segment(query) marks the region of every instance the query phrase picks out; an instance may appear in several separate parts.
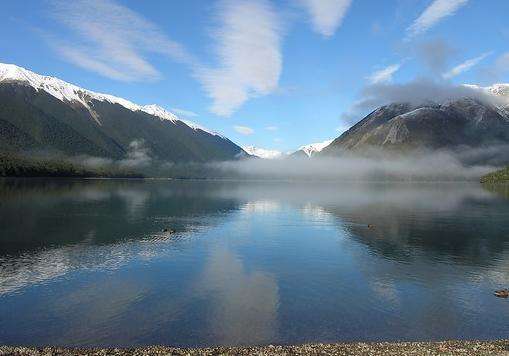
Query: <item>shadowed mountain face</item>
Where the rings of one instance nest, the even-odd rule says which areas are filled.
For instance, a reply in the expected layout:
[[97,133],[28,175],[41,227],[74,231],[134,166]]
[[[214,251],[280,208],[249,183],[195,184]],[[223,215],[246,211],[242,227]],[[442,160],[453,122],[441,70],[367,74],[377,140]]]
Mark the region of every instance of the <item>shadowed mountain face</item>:
[[38,90],[22,82],[0,82],[0,150],[19,152],[33,151],[56,152],[68,155],[86,155],[116,159],[124,158],[132,141],[142,140],[152,156],[162,160],[174,162],[202,162],[228,160],[234,159],[243,152],[241,148],[226,138],[203,130],[194,128],[179,120],[166,120],[142,111],[133,111],[119,104],[87,97],[82,98],[90,108],[85,107],[82,103],[58,99],[43,90]]
[[343,134],[323,150],[323,155],[334,155],[346,151],[352,151],[361,152],[369,149],[401,152],[418,149],[434,150],[439,149],[456,149],[463,146],[475,148],[509,144],[509,119],[503,110],[496,107],[471,98],[464,98],[441,104],[420,105],[416,107],[409,104],[393,104],[381,107],[374,111]]

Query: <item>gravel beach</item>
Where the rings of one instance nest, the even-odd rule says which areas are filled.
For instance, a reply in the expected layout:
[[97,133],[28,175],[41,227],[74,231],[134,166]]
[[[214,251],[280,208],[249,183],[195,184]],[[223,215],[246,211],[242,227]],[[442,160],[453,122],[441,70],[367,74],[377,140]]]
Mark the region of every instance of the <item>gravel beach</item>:
[[509,340],[499,340],[497,341],[459,341],[425,342],[377,343],[349,343],[327,344],[309,344],[293,346],[276,346],[272,345],[256,347],[223,347],[201,348],[176,348],[160,346],[155,346],[135,348],[103,348],[81,349],[50,347],[41,348],[19,347],[0,346],[0,355],[87,355],[91,356],[96,355],[509,355]]

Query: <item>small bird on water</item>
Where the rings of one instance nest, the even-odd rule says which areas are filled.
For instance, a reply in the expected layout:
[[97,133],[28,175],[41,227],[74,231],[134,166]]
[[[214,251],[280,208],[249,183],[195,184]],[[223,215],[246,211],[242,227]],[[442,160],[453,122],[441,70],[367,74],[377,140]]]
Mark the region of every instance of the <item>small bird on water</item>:
[[497,297],[504,298],[508,298],[509,296],[509,290],[507,289],[501,289],[503,290],[498,290],[494,292],[494,295]]

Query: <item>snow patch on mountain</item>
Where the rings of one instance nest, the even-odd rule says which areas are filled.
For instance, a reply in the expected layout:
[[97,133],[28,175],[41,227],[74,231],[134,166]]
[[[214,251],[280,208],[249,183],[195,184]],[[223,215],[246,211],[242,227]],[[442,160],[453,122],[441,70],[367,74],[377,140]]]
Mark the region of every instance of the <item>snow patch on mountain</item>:
[[485,94],[491,95],[497,98],[504,100],[505,103],[509,105],[509,83],[501,83],[497,84],[490,85],[485,87],[473,84],[463,84],[463,86],[470,89],[479,91]]
[[153,104],[149,105],[147,105],[139,107],[138,110],[160,118],[174,122],[179,121],[179,118],[174,114],[157,105]]
[[306,145],[300,147],[298,151],[302,151],[309,157],[311,157],[318,152],[322,151],[322,150],[333,142],[332,138],[331,140],[329,140],[317,143],[314,143]]
[[263,149],[264,148],[259,148],[252,146],[246,146],[241,148],[245,151],[250,155],[266,159],[274,159],[281,158],[283,155],[282,151]]
[[494,99],[493,103],[497,108],[500,114],[509,120],[509,84],[505,83],[500,83],[498,84],[494,84],[490,86],[484,87],[478,85],[472,84],[464,84],[463,86],[475,91],[477,91]]
[[502,84],[495,84],[489,87],[488,88],[488,89],[491,93],[495,95],[507,97],[509,98],[509,84],[505,83],[500,83]]
[[91,100],[95,100],[114,104],[118,104],[134,112],[139,111],[143,112],[163,120],[167,120],[175,124],[180,121],[194,130],[200,130],[212,135],[224,137],[193,122],[186,120],[179,119],[175,114],[157,105],[148,105],[142,106],[122,98],[107,94],[99,93],[88,90],[69,83],[54,77],[40,75],[21,67],[11,64],[0,63],[0,82],[22,82],[27,84],[37,90],[42,90],[63,102],[76,102],[86,107],[96,121],[100,124],[97,116],[90,105]]

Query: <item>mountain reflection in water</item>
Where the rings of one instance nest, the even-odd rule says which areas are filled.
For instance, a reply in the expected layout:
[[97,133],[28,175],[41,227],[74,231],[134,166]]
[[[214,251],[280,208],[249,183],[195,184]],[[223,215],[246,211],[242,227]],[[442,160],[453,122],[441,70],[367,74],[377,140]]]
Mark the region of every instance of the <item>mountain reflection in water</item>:
[[[506,187],[486,188],[470,183],[395,183],[365,184],[205,181],[69,180],[21,180],[0,180],[0,344],[71,345],[78,346],[166,344],[186,346],[349,341],[354,340],[415,340],[462,338],[485,339],[506,337],[509,330],[507,301],[491,296],[494,289],[509,286],[509,201]],[[175,235],[162,232],[165,227],[176,231]]]

